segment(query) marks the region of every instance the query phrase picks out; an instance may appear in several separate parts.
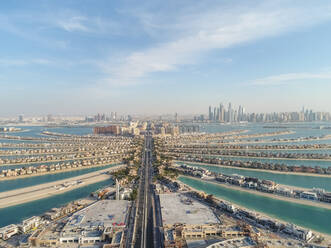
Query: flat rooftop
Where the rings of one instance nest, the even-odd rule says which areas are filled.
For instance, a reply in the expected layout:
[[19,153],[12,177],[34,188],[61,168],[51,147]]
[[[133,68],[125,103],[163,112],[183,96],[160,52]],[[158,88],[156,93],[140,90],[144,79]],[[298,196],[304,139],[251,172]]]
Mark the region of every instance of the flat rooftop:
[[164,225],[172,225],[176,223],[191,224],[212,224],[219,223],[219,221],[216,217],[212,211],[208,206],[204,205],[196,200],[179,193],[172,194],[159,194],[160,200],[161,210],[163,222]]
[[[105,227],[118,226],[124,226],[129,205],[129,201],[121,200],[102,200],[95,203],[81,210],[73,215],[69,220],[63,229],[62,236],[66,236],[75,233],[75,229],[86,230],[94,230],[101,226]],[[94,235],[93,231],[86,234],[86,236]]]
[[208,247],[213,244],[218,242],[221,240],[215,239],[210,239],[206,240],[186,240],[187,246],[189,248],[204,248]]
[[[256,247],[256,243],[249,238],[245,237],[244,238],[240,238],[227,240],[213,244],[213,245],[206,247],[209,248],[238,248],[242,247],[245,248],[252,247],[250,248]],[[282,247],[284,246],[280,246],[278,247]]]

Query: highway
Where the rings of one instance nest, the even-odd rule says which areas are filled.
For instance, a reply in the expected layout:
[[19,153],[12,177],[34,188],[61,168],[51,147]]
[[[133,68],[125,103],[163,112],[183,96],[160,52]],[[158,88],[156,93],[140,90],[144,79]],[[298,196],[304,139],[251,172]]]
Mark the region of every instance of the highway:
[[153,175],[152,158],[152,151],[153,147],[152,142],[153,142],[151,133],[147,132],[145,136],[145,140],[143,153],[142,158],[142,165],[140,169],[140,180],[138,190],[138,194],[136,204],[136,210],[132,247],[139,248],[153,248],[162,247],[162,243],[160,241],[160,237],[159,232],[157,232],[155,226],[160,221],[156,221],[155,199],[154,190],[152,182]]

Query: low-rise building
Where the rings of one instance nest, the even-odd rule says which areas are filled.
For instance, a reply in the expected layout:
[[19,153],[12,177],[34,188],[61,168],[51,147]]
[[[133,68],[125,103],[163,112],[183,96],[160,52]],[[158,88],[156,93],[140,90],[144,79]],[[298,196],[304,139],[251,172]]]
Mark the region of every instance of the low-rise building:
[[34,216],[25,220],[23,220],[22,224],[20,226],[21,231],[24,232],[30,231],[30,230],[39,226],[41,222],[41,218],[38,216]]
[[304,191],[305,192],[301,192],[300,195],[301,198],[312,200],[318,200],[318,197],[316,193],[312,192]]
[[0,228],[0,238],[4,239],[2,240],[6,240],[8,239],[19,232],[19,227],[16,225],[13,224]]
[[322,194],[320,200],[321,198],[321,201],[327,202],[331,203],[331,192],[326,192]]
[[128,201],[118,200],[102,200],[83,209],[73,215],[62,230],[60,235],[59,242],[61,244],[68,244],[72,243],[83,244],[93,244],[111,240],[117,235],[115,234],[124,230],[126,215],[128,212]]
[[303,229],[292,224],[287,224],[283,230],[281,231],[283,232],[290,235],[294,236],[298,238],[306,241],[310,240],[313,236],[313,234],[310,230],[304,229]]

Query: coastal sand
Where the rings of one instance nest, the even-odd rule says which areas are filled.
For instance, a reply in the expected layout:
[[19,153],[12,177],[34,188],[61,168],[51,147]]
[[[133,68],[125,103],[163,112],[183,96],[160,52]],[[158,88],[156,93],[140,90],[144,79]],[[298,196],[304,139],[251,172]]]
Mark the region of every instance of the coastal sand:
[[331,178],[331,175],[320,174],[314,173],[293,172],[275,171],[274,170],[258,169],[249,168],[232,166],[228,166],[216,164],[207,163],[195,162],[178,160],[174,160],[175,163],[178,162],[186,163],[191,164],[199,164],[211,166],[226,168],[238,169],[243,170],[257,171],[278,174],[296,175],[305,176],[324,177]]
[[[291,202],[298,204],[306,205],[323,208],[330,209],[331,211],[331,204],[327,203],[302,199],[295,198],[283,196],[275,194],[267,193],[255,190],[253,190],[234,185],[231,185],[214,181],[201,179],[193,177],[188,177],[190,178],[210,183],[223,187],[249,193],[271,198],[278,200],[286,201]],[[187,177],[189,176],[184,176]]]
[[[259,211],[253,210],[255,212],[261,215],[261,216],[265,216],[271,219],[277,220],[279,222],[285,224],[289,223],[274,217],[272,217],[264,213]],[[192,190],[197,192],[204,193],[203,191],[199,190],[196,189],[180,181],[176,180],[179,183],[183,184]],[[327,237],[329,239],[331,239],[331,235],[324,233],[318,232],[314,230],[314,234],[315,233],[322,236]],[[246,207],[242,205],[235,204],[231,202],[232,205],[236,206],[237,208],[246,209]],[[225,200],[220,197],[213,196],[216,198],[222,201],[223,201]],[[189,177],[196,180],[202,180],[193,177]],[[229,202],[231,201],[226,200],[225,201]],[[300,226],[305,229],[307,228]],[[185,176],[188,177],[190,176]],[[218,183],[213,183],[216,184]],[[223,186],[222,184],[221,186]],[[297,226],[299,226],[298,224]]]
[[[124,165],[119,165],[114,167],[94,172],[79,176],[57,181],[24,188],[3,192],[0,193],[0,208],[3,208],[25,203],[48,197],[59,194],[79,188],[91,184],[106,180],[111,178],[111,176],[104,173],[121,168],[126,166]],[[74,182],[82,179],[83,183],[73,185],[62,190],[59,190],[61,184],[68,182]]]
[[109,163],[93,165],[89,166],[83,166],[74,168],[57,170],[53,171],[40,173],[36,173],[28,175],[13,176],[9,177],[4,177],[0,178],[0,181],[14,180],[19,179],[31,177],[41,176],[46,175],[52,174],[56,174],[60,173],[73,171],[86,169],[96,167],[101,167],[114,164],[118,164],[122,162],[112,162],[114,163]]
[[[267,157],[248,156],[233,155],[229,155],[213,154],[206,154],[188,153],[184,152],[179,154],[192,155],[206,156],[217,157],[225,157],[240,158],[244,158],[261,159],[280,160],[284,160],[303,161],[310,161],[314,162],[319,161],[327,162],[331,162],[331,158],[329,159],[317,159],[299,158],[285,158]],[[170,153],[176,153],[174,152],[167,152]]]

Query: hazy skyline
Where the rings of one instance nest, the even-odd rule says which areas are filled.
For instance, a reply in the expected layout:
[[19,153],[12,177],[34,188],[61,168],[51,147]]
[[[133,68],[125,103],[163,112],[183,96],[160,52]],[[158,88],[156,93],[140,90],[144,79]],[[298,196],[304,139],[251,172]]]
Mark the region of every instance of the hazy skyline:
[[331,2],[321,1],[202,1],[123,1],[119,2],[82,0],[78,2],[69,0],[49,1],[43,0],[27,1],[0,2],[0,32],[1,36],[0,57],[0,116],[44,114],[87,114],[115,111],[125,113],[152,114],[172,113],[191,114],[206,113],[209,105],[232,102],[234,106],[243,105],[248,112],[272,112],[299,111],[303,105],[316,111],[331,111],[331,48]]

